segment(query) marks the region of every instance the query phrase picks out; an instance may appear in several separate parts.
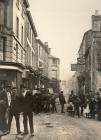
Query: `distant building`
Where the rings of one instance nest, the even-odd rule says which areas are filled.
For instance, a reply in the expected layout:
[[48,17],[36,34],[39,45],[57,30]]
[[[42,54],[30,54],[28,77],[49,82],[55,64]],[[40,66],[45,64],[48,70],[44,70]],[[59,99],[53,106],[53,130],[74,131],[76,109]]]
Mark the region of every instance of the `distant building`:
[[77,78],[78,80],[79,93],[83,93],[89,96],[90,95],[94,95],[96,91],[98,91],[101,87],[101,15],[96,14],[92,16],[92,29],[84,33],[83,40],[82,39],[81,45],[79,51],[79,57],[77,63],[77,64],[82,66],[83,69],[78,69],[78,74],[79,74]]
[[39,75],[40,81],[40,85],[38,86],[43,87],[47,87],[48,81],[48,60],[49,52],[48,43],[47,42],[43,43],[40,39],[36,39],[37,48],[36,46],[37,53],[36,58],[37,64],[37,68]]
[[60,59],[51,55],[49,55],[48,62],[49,63],[48,70],[48,77],[50,80],[49,85],[52,89],[53,87],[54,92],[59,92],[60,88],[60,76],[59,78],[60,70]]

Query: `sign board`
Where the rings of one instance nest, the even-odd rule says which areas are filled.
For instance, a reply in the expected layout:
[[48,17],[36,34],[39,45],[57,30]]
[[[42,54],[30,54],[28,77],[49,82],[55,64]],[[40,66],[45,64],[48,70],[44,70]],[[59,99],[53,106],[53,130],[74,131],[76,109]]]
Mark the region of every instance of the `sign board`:
[[82,64],[71,64],[71,71],[76,71],[83,72],[84,70],[84,65]]

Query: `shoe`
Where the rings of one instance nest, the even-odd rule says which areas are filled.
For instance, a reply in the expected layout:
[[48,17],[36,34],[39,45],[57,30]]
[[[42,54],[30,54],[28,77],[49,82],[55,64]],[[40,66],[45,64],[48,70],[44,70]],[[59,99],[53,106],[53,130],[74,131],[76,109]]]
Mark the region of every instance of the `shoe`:
[[18,135],[24,133],[22,131],[18,131],[17,133]]
[[34,132],[33,133],[32,131],[31,136],[34,136]]
[[23,135],[27,135],[28,133],[29,132],[24,132]]

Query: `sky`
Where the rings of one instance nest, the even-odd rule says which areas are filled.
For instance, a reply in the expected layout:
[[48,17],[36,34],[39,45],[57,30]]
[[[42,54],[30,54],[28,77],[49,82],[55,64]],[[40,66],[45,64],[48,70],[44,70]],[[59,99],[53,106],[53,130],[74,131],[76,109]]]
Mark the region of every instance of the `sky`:
[[68,80],[74,73],[75,72],[71,72],[71,64],[75,63],[77,62],[78,52],[84,33],[85,32],[90,29],[91,29],[92,24],[91,23],[91,17],[94,13],[95,15],[95,10],[99,10],[99,14],[101,14],[101,0],[29,0],[30,7],[29,9],[31,12],[35,25],[38,34],[38,38],[42,40],[44,42],[48,42],[49,48],[51,48],[51,54],[59,58],[60,58],[60,79],[63,80]]

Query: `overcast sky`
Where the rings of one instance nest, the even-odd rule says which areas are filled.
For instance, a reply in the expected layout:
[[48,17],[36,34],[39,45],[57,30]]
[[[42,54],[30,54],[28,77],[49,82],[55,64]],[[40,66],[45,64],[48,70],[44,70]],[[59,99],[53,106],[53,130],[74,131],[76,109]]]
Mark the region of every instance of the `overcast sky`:
[[29,0],[31,13],[32,13],[33,18],[36,28],[38,34],[38,38],[40,38],[43,42],[47,41],[49,45],[49,46],[52,50],[52,54],[57,57],[59,57],[61,61],[60,70],[60,78],[66,80],[74,73],[70,71],[71,62],[72,63],[76,63],[76,61],[78,54],[78,50],[80,46],[85,30],[86,31],[90,29],[91,29],[91,15],[95,13],[95,10],[99,10],[100,15],[101,13],[101,0]]

